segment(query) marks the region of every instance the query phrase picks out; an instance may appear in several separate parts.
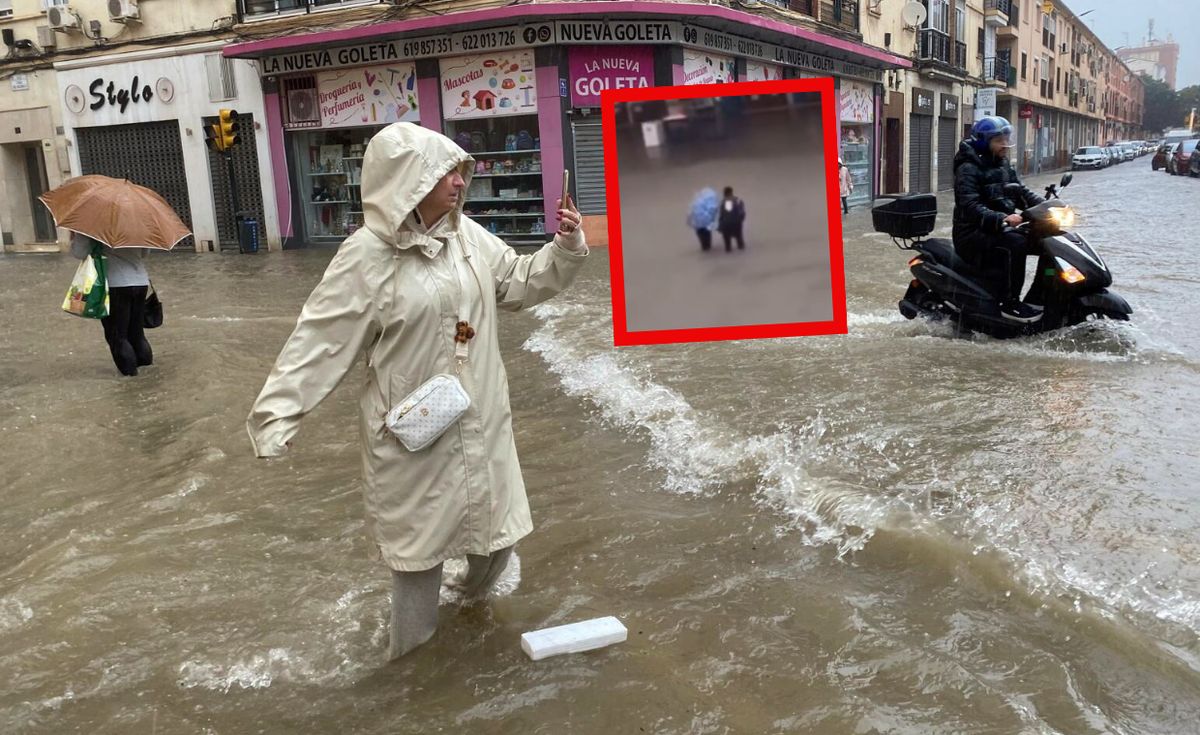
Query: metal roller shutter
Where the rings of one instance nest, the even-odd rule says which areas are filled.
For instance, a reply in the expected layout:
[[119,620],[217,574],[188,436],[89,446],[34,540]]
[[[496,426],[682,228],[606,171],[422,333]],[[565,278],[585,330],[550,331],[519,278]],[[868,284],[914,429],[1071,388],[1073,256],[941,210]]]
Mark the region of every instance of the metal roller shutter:
[[[186,226],[191,227],[190,204],[178,122],[174,120],[103,127],[77,128],[75,132],[79,150],[81,173],[106,175],[116,178],[124,178],[158,192],[175,210]],[[176,246],[175,251],[194,250],[194,239],[190,235]]]
[[[264,213],[255,140],[253,118],[252,114],[240,114],[238,118],[239,126],[239,142],[232,150],[234,171],[240,200],[238,204],[242,212],[252,212],[258,223],[259,242],[264,242]],[[222,250],[239,250],[238,235],[229,190],[229,177],[226,164],[221,154],[209,149],[208,156],[219,239]],[[215,124],[219,119],[215,117],[207,117],[202,119],[205,126]]]
[[952,189],[954,185],[953,159],[956,153],[958,140],[956,119],[951,118],[940,118],[938,122],[938,190],[942,191]]
[[572,121],[572,130],[574,145],[574,171],[576,204],[582,214],[606,214],[605,180],[602,133],[600,120],[591,121]]
[[909,183],[909,191],[913,193],[927,193],[932,192],[931,171],[932,147],[932,117],[928,116],[914,115],[910,117],[910,143],[909,160],[910,164]]

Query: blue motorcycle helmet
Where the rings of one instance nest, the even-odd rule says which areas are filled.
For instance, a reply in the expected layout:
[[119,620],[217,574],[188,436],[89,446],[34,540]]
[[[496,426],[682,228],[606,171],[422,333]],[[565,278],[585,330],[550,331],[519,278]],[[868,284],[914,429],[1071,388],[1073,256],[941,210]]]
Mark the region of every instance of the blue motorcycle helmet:
[[982,118],[973,125],[970,140],[972,147],[980,154],[987,152],[993,139],[1000,136],[1004,136],[1004,147],[1009,148],[1014,147],[1013,136],[1013,128],[1007,119],[997,116],[988,116]]

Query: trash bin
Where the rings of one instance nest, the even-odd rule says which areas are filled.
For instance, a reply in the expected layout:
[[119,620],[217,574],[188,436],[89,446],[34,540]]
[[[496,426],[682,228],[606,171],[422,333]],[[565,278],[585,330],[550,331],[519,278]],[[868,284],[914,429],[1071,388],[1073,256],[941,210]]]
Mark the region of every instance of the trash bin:
[[243,217],[238,218],[238,231],[239,249],[241,253],[256,253],[259,247],[257,218],[251,217]]

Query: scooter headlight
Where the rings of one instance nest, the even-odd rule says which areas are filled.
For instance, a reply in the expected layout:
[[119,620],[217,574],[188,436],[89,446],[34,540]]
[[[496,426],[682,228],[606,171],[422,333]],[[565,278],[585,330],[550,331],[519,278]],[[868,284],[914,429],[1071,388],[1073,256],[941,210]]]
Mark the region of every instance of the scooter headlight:
[[1074,226],[1076,217],[1074,210],[1069,207],[1057,207],[1050,210],[1048,216],[1060,230],[1067,230]]

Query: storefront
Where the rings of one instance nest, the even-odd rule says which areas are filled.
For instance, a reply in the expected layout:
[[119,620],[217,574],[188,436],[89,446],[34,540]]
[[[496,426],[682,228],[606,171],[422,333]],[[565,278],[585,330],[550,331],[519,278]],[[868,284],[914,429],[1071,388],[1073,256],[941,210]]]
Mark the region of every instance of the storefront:
[[604,215],[607,211],[601,119],[598,114],[601,93],[606,90],[655,87],[655,47],[650,45],[614,45],[574,45],[567,49],[570,95],[570,120],[575,198],[580,211],[586,215]]
[[909,123],[909,178],[908,191],[915,193],[932,193],[933,124],[935,109],[935,93],[928,89],[912,87],[912,105]]
[[873,85],[847,80],[840,80],[838,93],[839,101],[839,148],[841,157],[851,175],[853,190],[848,198],[848,204],[869,203],[875,191],[874,182],[876,164],[878,157],[875,142],[875,111],[876,101]]
[[[843,41],[836,59],[808,38],[809,48],[797,48],[794,26],[768,21],[780,45],[673,19],[665,3],[661,14],[628,19],[602,17],[592,9],[570,20],[528,19],[523,23],[439,34],[425,26],[424,35],[406,30],[405,22],[381,24],[376,39],[351,46],[334,46],[348,31],[329,30],[302,37],[238,44],[225,49],[227,55],[260,58],[269,107],[279,105],[278,128],[270,125],[279,211],[293,243],[335,242],[362,224],[356,179],[363,149],[372,134],[391,121],[404,118],[444,132],[478,159],[467,208],[475,219],[512,244],[540,241],[552,217],[564,166],[571,169],[574,195],[584,214],[601,215],[605,212],[603,153],[598,106],[604,89],[828,76],[840,77],[864,108],[845,120],[856,138],[857,195],[868,200],[874,189],[876,83],[885,64],[908,66],[904,59]],[[714,6],[702,9],[712,22],[738,26],[729,19],[750,14]],[[490,16],[487,11],[455,13],[457,22]],[[749,107],[772,102],[751,99]],[[530,6],[526,13],[547,12]]]
[[265,206],[271,187],[269,157],[265,141],[254,132],[264,118],[260,86],[253,65],[221,56],[222,43],[199,45],[97,58],[55,64],[72,175],[96,173],[129,179],[161,193],[195,234],[178,247],[205,251],[237,247],[234,203],[229,198],[228,168],[222,160],[205,146],[204,125],[214,122],[219,108],[236,109],[240,115],[242,143],[234,150],[234,168],[241,201],[235,205],[257,219],[260,240],[270,247],[279,247],[279,229],[274,208]]

